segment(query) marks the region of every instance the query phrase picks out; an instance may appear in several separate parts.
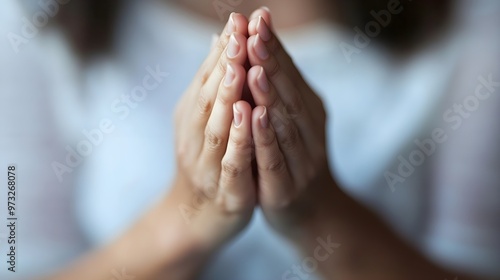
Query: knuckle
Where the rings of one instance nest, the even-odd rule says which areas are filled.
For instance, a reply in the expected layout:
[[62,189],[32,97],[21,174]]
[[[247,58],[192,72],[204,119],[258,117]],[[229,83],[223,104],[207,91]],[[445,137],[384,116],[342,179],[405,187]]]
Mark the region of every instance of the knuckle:
[[280,133],[287,127],[290,126],[291,121],[288,113],[286,107],[282,106],[280,106],[275,109],[277,110],[273,110],[273,114],[271,116],[271,121],[277,132]]
[[285,126],[283,130],[283,136],[280,142],[280,145],[283,149],[288,150],[294,150],[297,146],[299,141],[299,137],[298,132],[295,126],[290,124],[290,125]]
[[247,154],[251,152],[253,148],[253,143],[251,137],[250,139],[246,138],[240,138],[235,136],[231,136],[230,139],[230,143],[232,147],[233,145],[234,150],[238,151],[238,153],[246,155]]
[[281,72],[281,66],[275,58],[276,57],[271,57],[269,63],[268,67],[266,72],[270,80],[274,80]]
[[218,61],[216,65],[216,69],[215,70],[219,73],[220,77],[224,77],[224,76],[226,72],[227,62],[224,55],[221,55],[221,56]]
[[263,133],[259,139],[260,140],[255,142],[255,143],[258,148],[263,149],[268,149],[272,148],[276,138],[275,135],[276,134],[272,131],[268,131],[267,133]]
[[201,115],[207,115],[211,112],[212,106],[211,102],[210,101],[207,97],[206,92],[206,88],[204,87],[203,86],[200,90],[200,94],[198,98],[198,103],[197,101],[199,111]]
[[239,177],[245,170],[246,169],[239,165],[235,162],[227,159],[222,161],[221,165],[223,174],[227,178],[233,179]]
[[284,172],[286,169],[286,167],[284,159],[282,155],[276,155],[265,163],[261,168],[262,170],[266,171],[280,174]]
[[[226,107],[230,105],[232,105],[233,102],[234,104],[234,100],[231,100],[231,98],[229,94],[223,90],[219,90],[217,94],[217,100],[222,106]],[[221,83],[223,83],[222,81]]]
[[300,116],[304,111],[304,104],[298,93],[293,96],[291,101],[287,104],[285,109],[286,111],[286,115],[290,117],[290,118],[294,118]]
[[203,68],[200,81],[201,85],[205,85],[209,78],[211,74],[211,69],[209,69],[207,65],[204,65]]
[[269,101],[267,102],[269,102],[267,107],[271,110],[275,108],[279,108],[281,103],[281,101],[277,93],[274,92],[267,96],[269,96]]
[[209,184],[208,184],[203,187],[203,192],[206,197],[211,200],[215,198],[218,192],[218,184],[214,182]]
[[210,150],[215,150],[221,147],[223,143],[223,140],[221,136],[216,133],[208,126],[207,127],[205,130],[205,140],[207,144],[207,148],[212,149]]

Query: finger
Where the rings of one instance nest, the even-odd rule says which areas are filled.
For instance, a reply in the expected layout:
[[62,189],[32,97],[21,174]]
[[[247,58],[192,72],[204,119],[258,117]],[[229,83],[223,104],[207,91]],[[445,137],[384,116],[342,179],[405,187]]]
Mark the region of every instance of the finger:
[[[217,102],[223,102],[229,100],[231,101],[225,104],[228,109],[226,111],[231,112],[231,108],[230,104],[241,98],[242,87],[246,78],[245,75],[239,75],[243,64],[246,59],[246,44],[246,38],[240,34],[235,33],[231,35],[230,42],[225,50],[221,55],[214,69],[205,85],[202,86],[195,102],[191,103],[195,105],[189,108],[190,113],[188,117],[192,125],[185,140],[189,142],[189,146],[195,154],[199,155],[202,149],[205,137],[205,129],[215,106]],[[233,87],[228,87],[222,86],[224,78],[228,72],[227,65],[233,65],[232,70],[236,72],[236,82]],[[230,113],[226,115],[227,123],[230,123]],[[225,126],[229,132],[229,125]],[[217,134],[222,137],[226,134]],[[218,115],[220,112],[216,112]]]
[[197,80],[202,84],[207,80],[220,57],[226,48],[229,42],[230,36],[234,33],[241,34],[246,37],[248,33],[248,21],[245,16],[238,13],[231,13],[229,17],[228,21],[223,31],[220,35],[214,46],[211,50],[208,56],[198,71],[197,76]]
[[204,130],[203,140],[203,146],[198,163],[200,169],[204,169],[209,178],[207,180],[219,175],[221,166],[220,163],[226,151],[233,114],[233,104],[241,99],[242,90],[246,79],[245,69],[240,64],[230,64],[226,72],[226,76],[220,84],[214,107]]
[[[318,151],[317,147],[322,145],[323,138],[316,136],[321,135],[323,121],[314,119],[311,112],[313,110],[321,110],[322,107],[311,109],[306,106],[304,99],[300,97],[298,90],[291,81],[289,77],[280,70],[278,64],[278,69],[273,69],[274,74],[269,74],[268,70],[264,66],[254,66],[248,74],[248,82],[254,100],[256,105],[271,107],[271,113],[273,113],[275,107],[280,106],[279,110],[280,116],[284,123],[289,122],[293,122],[298,129],[300,137],[304,141],[305,147],[309,152]],[[268,92],[265,91],[268,89],[258,85],[264,85],[270,84]],[[276,104],[270,103],[277,100],[281,101]],[[268,60],[274,60],[270,55]]]
[[[257,25],[258,33],[248,39],[248,56],[251,65],[261,65],[265,70],[271,82],[275,87],[279,95],[285,104],[288,113],[297,125],[301,135],[310,154],[315,158],[321,158],[323,151],[316,147],[324,147],[325,143],[324,130],[324,125],[326,116],[321,99],[313,92],[304,80],[289,56],[275,35],[271,32],[262,18],[257,18]],[[263,38],[270,38],[266,43]]]
[[249,27],[249,37],[259,35],[271,53],[273,53],[282,64],[288,68],[287,73],[295,79],[303,79],[300,73],[295,66],[291,58],[286,51],[277,37],[269,26],[269,20],[265,17],[272,17],[267,12],[263,12],[264,16],[260,15],[250,20]]
[[249,35],[254,35],[257,33],[256,29],[257,25],[257,21],[253,21],[253,19],[257,19],[259,16],[262,17],[271,29],[272,31],[273,27],[271,13],[269,8],[264,6],[265,7],[261,7],[253,12],[249,18],[249,22],[248,31]]
[[269,119],[268,110],[262,106],[257,106],[252,113],[252,134],[254,141],[258,175],[258,184],[259,188],[258,192],[259,202],[264,209],[285,207],[293,200],[297,192],[293,185],[285,158],[279,147],[275,132]]
[[226,151],[221,163],[221,171],[219,184],[220,188],[218,193],[217,202],[225,211],[231,212],[241,212],[253,208],[256,202],[256,192],[253,179],[251,164],[252,160],[251,109],[250,105],[244,101],[239,101],[234,103],[233,110],[234,121],[230,130],[230,136]]
[[[218,37],[218,39],[214,45],[211,50],[208,56],[202,64],[195,76],[194,82],[190,84],[188,91],[190,95],[191,102],[196,99],[200,92],[200,88],[207,83],[215,68],[220,61],[222,56],[229,50],[239,49],[240,45],[229,47],[229,45],[232,41],[231,38],[233,34],[240,34],[246,38],[248,31],[248,21],[243,15],[236,13],[231,13],[227,23],[222,33]],[[213,41],[215,37],[213,35],[212,40]]]
[[[294,87],[298,89],[307,107],[311,109],[322,105],[321,101],[308,85],[277,37],[271,30],[263,17],[259,17],[252,20],[249,26],[255,25],[254,30],[249,30],[251,36],[248,41],[248,52],[250,65],[262,65],[270,76],[274,76],[274,72],[281,70],[283,74],[289,77]],[[314,110],[313,116],[317,122],[324,117],[321,110]]]
[[309,170],[303,167],[309,162],[309,157],[303,142],[302,137],[299,132],[296,125],[287,113],[287,110],[279,95],[278,95],[274,86],[267,79],[266,74],[263,68],[259,66],[255,66],[248,71],[248,84],[253,95],[256,105],[267,107],[269,118],[277,137],[279,147],[285,157],[289,172],[298,186],[302,188],[307,181]]
[[239,33],[233,33],[230,37],[229,42],[224,52],[222,52],[217,62],[214,66],[206,82],[201,86],[198,98],[203,103],[199,103],[201,114],[200,116],[203,121],[204,118],[208,119],[209,113],[217,92],[220,82],[225,76],[228,63],[232,63],[242,65],[246,62],[247,58],[247,48],[246,50],[247,41],[246,37]]
[[[201,86],[206,83],[212,73],[215,66],[221,59],[221,57],[225,57],[228,50],[228,44],[233,33],[246,35],[248,21],[242,14],[232,13],[223,31],[218,38],[217,42],[200,68],[186,91],[176,111],[176,116],[178,120],[176,123],[178,128],[177,132],[178,153],[184,158],[188,159],[186,163],[191,163],[195,161],[199,155],[203,141],[203,132],[211,110],[216,92],[208,96],[203,95],[200,97]],[[245,40],[238,42],[241,46],[246,43],[246,37]],[[226,63],[231,59],[222,58]],[[246,60],[246,50],[243,50],[244,54]],[[236,60],[241,59],[240,55]],[[198,118],[192,116],[195,114]]]

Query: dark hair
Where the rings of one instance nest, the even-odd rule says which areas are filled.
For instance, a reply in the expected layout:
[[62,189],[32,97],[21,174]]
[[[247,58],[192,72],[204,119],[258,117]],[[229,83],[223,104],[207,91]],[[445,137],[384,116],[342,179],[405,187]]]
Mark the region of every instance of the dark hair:
[[55,18],[55,22],[63,28],[65,34],[70,40],[74,48],[84,57],[95,54],[109,51],[112,46],[116,22],[117,17],[123,5],[124,0],[74,0],[61,7],[60,11]]
[[381,28],[380,34],[374,38],[383,44],[396,49],[406,49],[411,48],[417,45],[422,41],[433,36],[445,28],[448,22],[453,2],[452,0],[422,0],[418,1],[402,0],[336,0],[339,8],[342,12],[342,22],[349,28],[360,27],[362,30],[371,21],[375,20],[372,14],[383,10],[387,11],[389,3],[400,3],[402,10],[400,13],[391,15],[391,19],[389,23],[386,27]]
[[[333,6],[340,11],[336,12],[342,24],[351,29],[356,26],[363,29],[369,22],[374,20],[372,13],[387,9],[388,4],[392,2],[399,2],[403,8],[402,12],[391,16],[390,24],[386,27],[382,28],[380,34],[374,39],[392,48],[398,50],[406,50],[417,45],[438,32],[445,26],[450,14],[452,0],[422,0],[418,1],[402,0],[332,0]],[[64,29],[66,34],[77,51],[83,56],[87,56],[97,53],[108,51],[112,48],[116,19],[126,0],[73,0],[61,8],[56,20]]]

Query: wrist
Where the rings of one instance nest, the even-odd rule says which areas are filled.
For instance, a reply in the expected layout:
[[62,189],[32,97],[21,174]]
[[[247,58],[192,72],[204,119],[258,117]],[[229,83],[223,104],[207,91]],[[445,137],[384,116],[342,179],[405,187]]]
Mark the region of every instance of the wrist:
[[301,248],[308,248],[312,245],[317,243],[316,239],[322,237],[332,234],[332,229],[338,211],[335,209],[339,190],[334,180],[329,172],[324,172],[324,174],[316,180],[306,198],[301,210],[296,211],[306,213],[301,215],[301,218],[297,219],[297,223],[290,229],[283,232],[285,237]]
[[[198,271],[202,269],[210,253],[196,237],[192,232],[191,227],[183,217],[179,209],[180,205],[189,203],[191,198],[187,189],[190,189],[182,174],[177,174],[170,191],[160,202],[150,219],[156,233],[154,238],[157,245],[157,251],[161,252],[160,261],[164,271],[169,275],[169,279],[192,279]],[[183,275],[179,278],[177,275]]]

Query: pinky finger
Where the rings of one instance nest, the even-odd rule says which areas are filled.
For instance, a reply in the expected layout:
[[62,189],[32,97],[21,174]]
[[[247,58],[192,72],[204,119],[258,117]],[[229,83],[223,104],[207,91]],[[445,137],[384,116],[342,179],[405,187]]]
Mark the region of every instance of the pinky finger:
[[258,106],[253,110],[252,119],[252,132],[254,140],[256,158],[258,174],[259,196],[259,202],[263,208],[272,208],[276,209],[285,207],[292,201],[296,193],[286,163],[285,158],[279,147],[274,129],[269,121],[268,113],[266,107]]
[[246,101],[239,101],[233,105],[234,117],[234,121],[231,127],[226,152],[221,162],[220,187],[218,198],[218,203],[221,208],[230,213],[243,213],[254,208],[256,203],[256,192],[253,181],[252,168],[252,151],[251,120],[251,107]]

